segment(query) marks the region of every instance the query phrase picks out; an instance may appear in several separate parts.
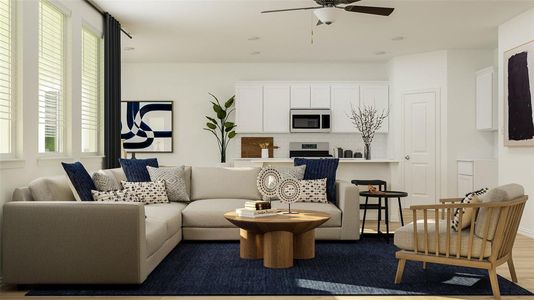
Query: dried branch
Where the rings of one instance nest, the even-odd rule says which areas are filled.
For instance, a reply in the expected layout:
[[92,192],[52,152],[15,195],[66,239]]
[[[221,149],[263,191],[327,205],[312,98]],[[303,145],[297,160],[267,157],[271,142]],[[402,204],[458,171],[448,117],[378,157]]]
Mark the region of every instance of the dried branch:
[[351,115],[348,116],[352,121],[357,130],[362,134],[362,138],[365,144],[369,144],[373,141],[376,131],[383,125],[384,121],[389,115],[389,110],[384,109],[380,114],[375,107],[371,106],[364,105],[362,106],[355,106],[351,107]]

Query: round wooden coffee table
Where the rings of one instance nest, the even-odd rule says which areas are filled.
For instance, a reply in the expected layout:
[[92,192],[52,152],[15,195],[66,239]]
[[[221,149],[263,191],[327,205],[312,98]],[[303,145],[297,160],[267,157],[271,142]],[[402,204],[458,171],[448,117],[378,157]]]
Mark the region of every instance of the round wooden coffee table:
[[270,268],[289,268],[293,266],[293,259],[310,259],[315,257],[315,228],[326,222],[330,219],[330,215],[325,213],[313,211],[297,210],[299,214],[282,214],[274,216],[256,218],[238,217],[234,211],[225,213],[224,217],[233,224],[240,228],[240,257],[244,259],[259,259],[263,258],[265,267]]

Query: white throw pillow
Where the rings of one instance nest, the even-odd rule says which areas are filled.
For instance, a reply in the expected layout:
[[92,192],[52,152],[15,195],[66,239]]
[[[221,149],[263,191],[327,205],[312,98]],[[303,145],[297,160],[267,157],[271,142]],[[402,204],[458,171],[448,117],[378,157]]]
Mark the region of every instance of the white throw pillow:
[[189,193],[188,195],[187,190],[185,172],[185,166],[175,167],[161,167],[157,168],[149,166],[146,167],[150,176],[151,181],[164,181],[167,195],[169,201],[176,202],[189,202],[190,200]]
[[327,177],[322,179],[312,180],[300,180],[299,182],[301,189],[301,194],[299,198],[298,202],[311,202],[326,203],[328,202],[326,193],[327,189]]
[[111,202],[134,202],[145,203],[144,199],[140,197],[135,193],[128,189],[123,190],[101,191],[91,190],[92,196],[94,201]]
[[167,203],[169,202],[166,191],[164,181],[146,182],[131,182],[121,181],[122,185],[124,189],[129,189],[139,196],[139,197],[143,198],[146,204]]
[[120,184],[111,173],[106,175],[106,171],[102,170],[99,170],[92,175],[92,179],[98,191],[109,191],[118,190],[122,189]]

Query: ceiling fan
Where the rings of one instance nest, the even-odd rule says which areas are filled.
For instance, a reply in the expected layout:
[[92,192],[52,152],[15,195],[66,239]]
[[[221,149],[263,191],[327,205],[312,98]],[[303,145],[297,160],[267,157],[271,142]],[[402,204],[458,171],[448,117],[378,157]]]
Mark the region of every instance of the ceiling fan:
[[[317,25],[325,24],[328,25],[332,24],[335,20],[335,18],[340,9],[345,11],[375,15],[384,16],[389,16],[394,10],[394,8],[365,6],[351,5],[350,4],[361,1],[359,0],[314,0],[319,6],[314,7],[294,8],[262,11],[261,13],[270,13],[305,10],[314,10],[314,13],[319,20]],[[341,4],[347,6],[337,6]]]

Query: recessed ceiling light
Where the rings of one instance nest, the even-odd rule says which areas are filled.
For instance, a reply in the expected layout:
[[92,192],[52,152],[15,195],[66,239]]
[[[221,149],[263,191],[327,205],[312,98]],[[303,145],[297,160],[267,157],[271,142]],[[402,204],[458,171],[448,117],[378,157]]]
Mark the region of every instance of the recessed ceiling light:
[[401,41],[405,39],[405,37],[401,36],[395,36],[397,37],[393,37],[392,40],[395,41]]
[[124,47],[125,52],[126,51],[131,51],[136,49],[133,47]]
[[251,36],[253,37],[249,37],[248,40],[251,41],[255,41],[260,40],[260,37],[256,36]]
[[258,55],[262,53],[259,51],[253,51],[249,54],[252,55]]
[[377,51],[373,54],[378,55],[384,55],[387,53],[384,51]]

